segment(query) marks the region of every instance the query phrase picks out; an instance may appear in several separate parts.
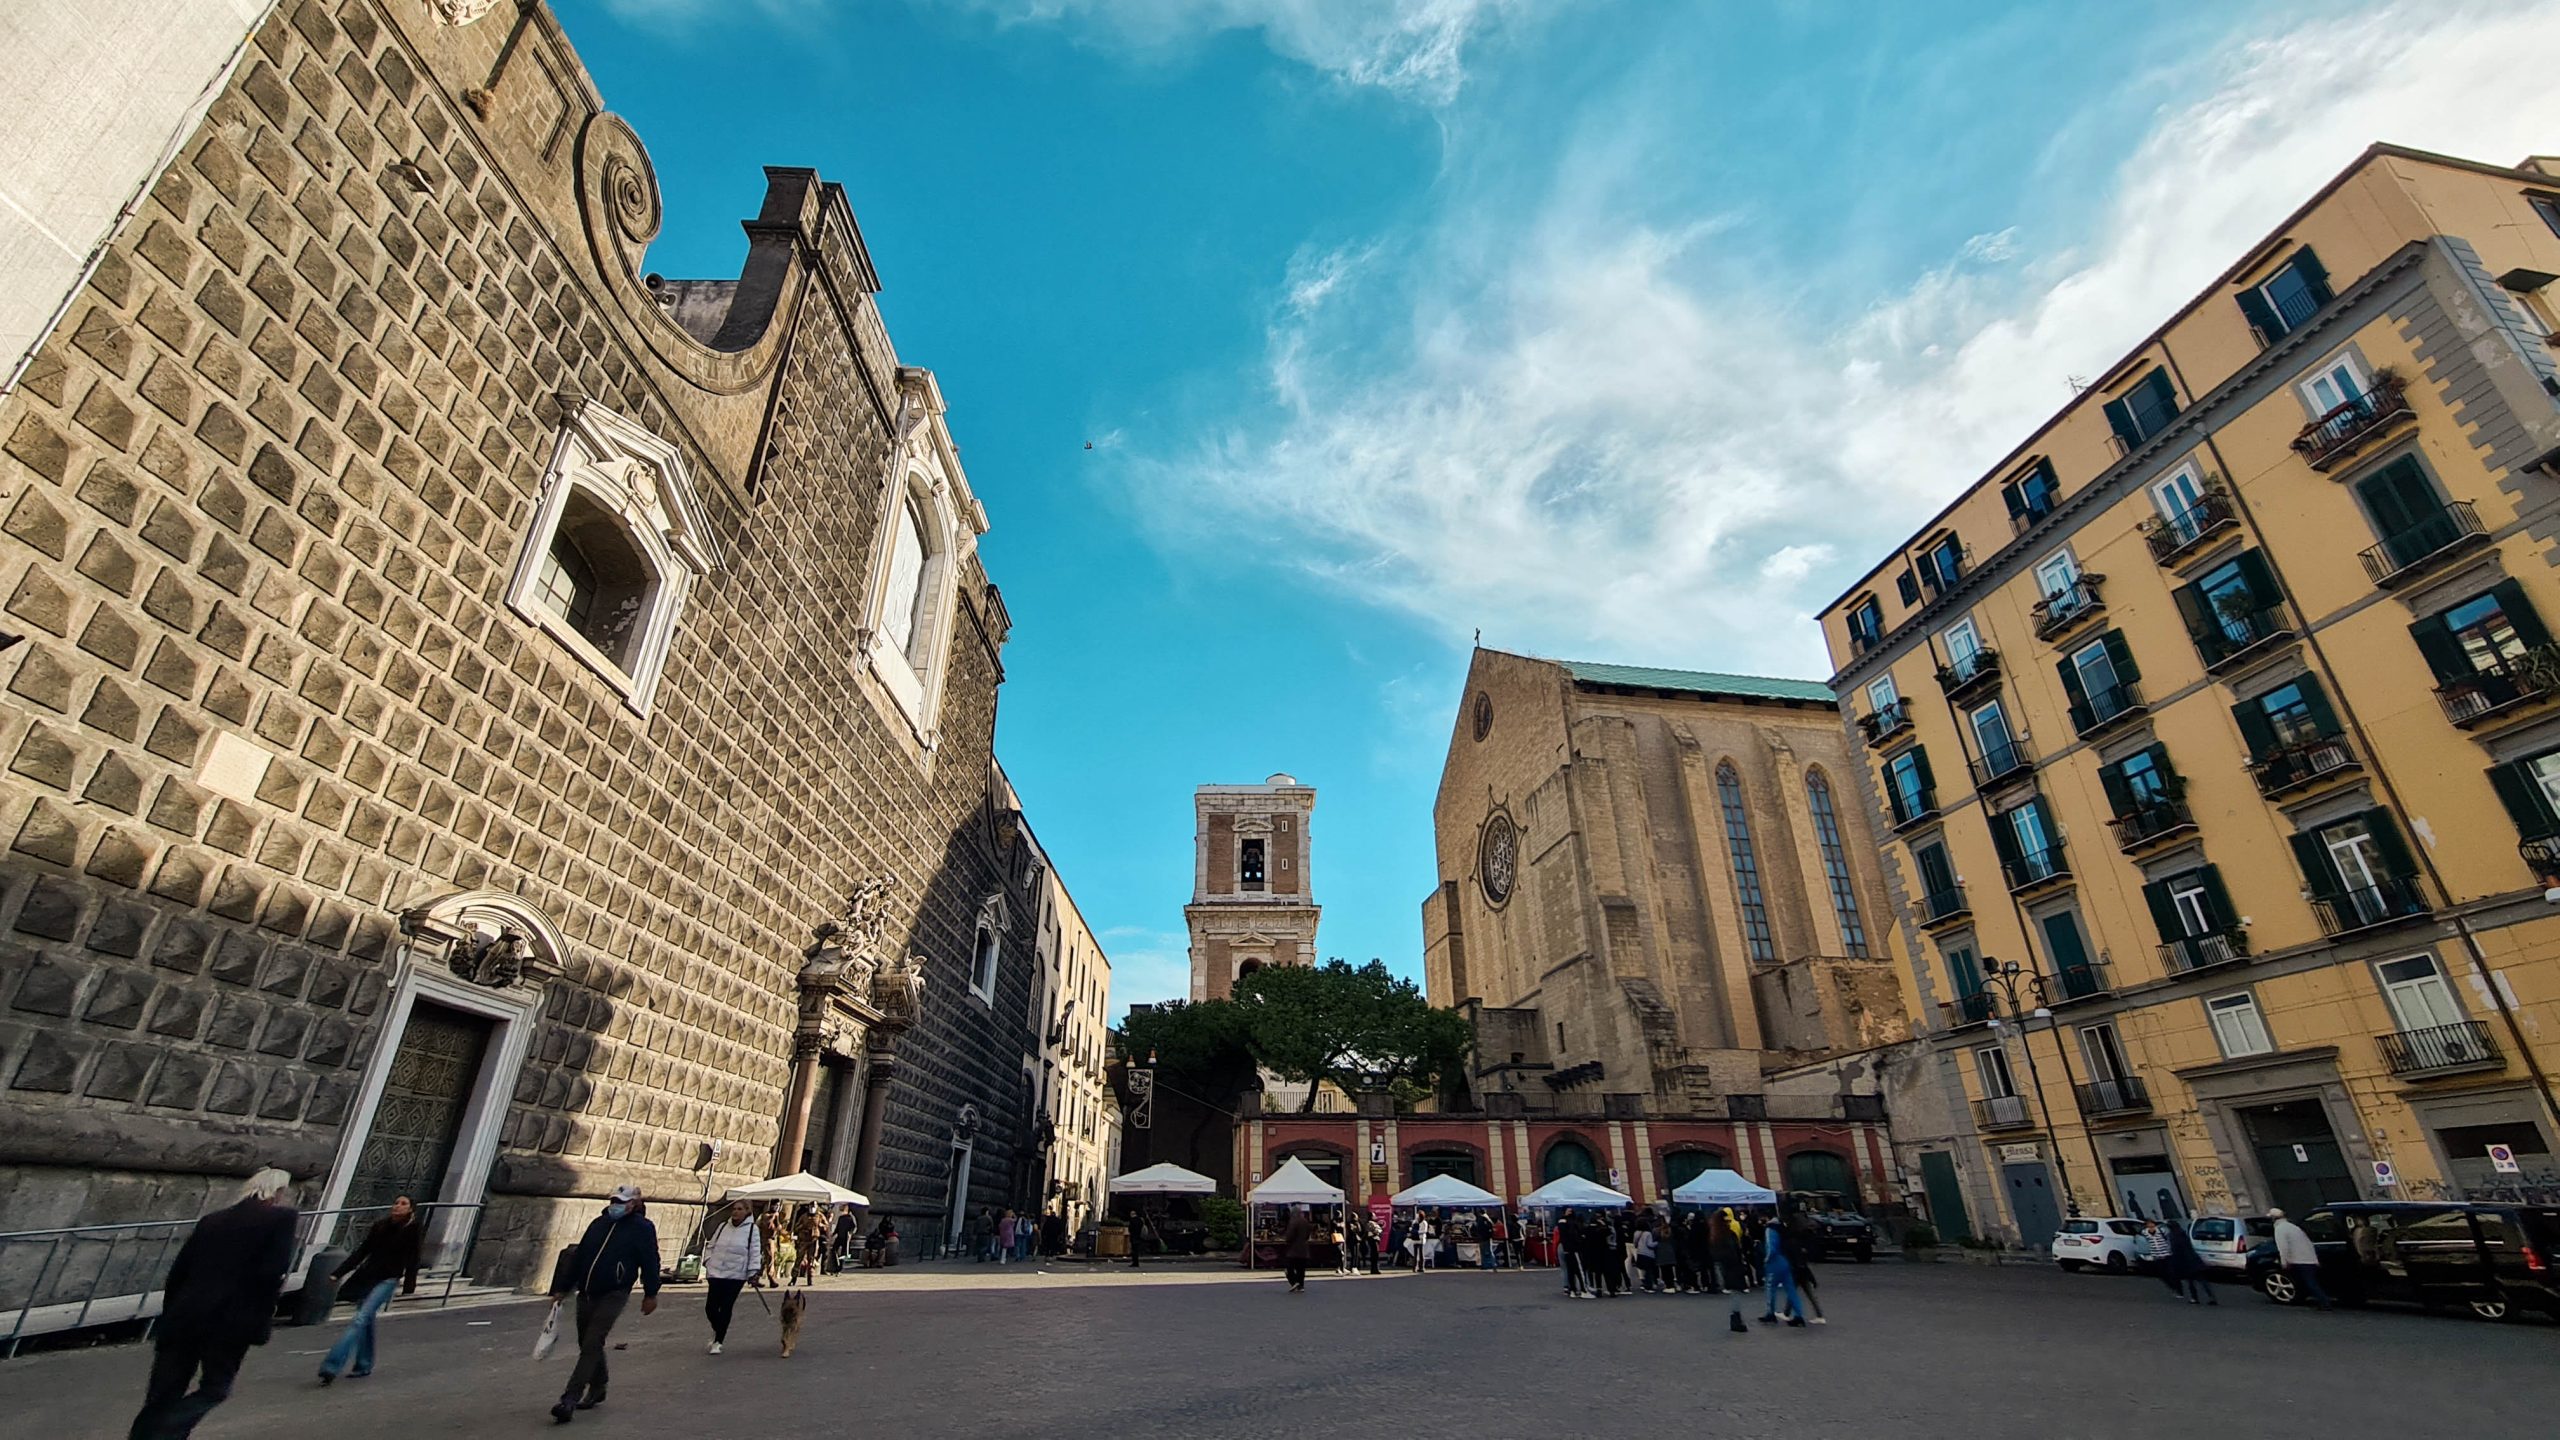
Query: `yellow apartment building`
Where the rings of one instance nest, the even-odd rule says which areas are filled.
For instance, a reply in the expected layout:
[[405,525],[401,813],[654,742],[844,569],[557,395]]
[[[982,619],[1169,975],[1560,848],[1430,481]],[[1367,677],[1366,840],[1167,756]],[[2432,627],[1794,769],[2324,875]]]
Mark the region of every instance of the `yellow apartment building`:
[[2549,548],[2560,539],[2560,160],[2538,157],[2512,168],[2375,145],[1823,612],[1837,695],[1858,733],[1897,917],[1890,936],[1916,981],[1937,1082],[1967,1096],[1973,1135],[1906,1146],[1900,1161],[1940,1229],[2042,1244],[2068,1208],[2091,1214],[2253,1214],[2333,1199],[2554,1196],[2552,1070],[2560,1065],[2560,888],[2560,593]]

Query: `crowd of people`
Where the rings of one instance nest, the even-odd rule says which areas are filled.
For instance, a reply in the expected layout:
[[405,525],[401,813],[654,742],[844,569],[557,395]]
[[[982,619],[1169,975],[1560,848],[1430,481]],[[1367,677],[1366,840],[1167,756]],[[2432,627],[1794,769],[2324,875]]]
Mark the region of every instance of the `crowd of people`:
[[965,1218],[956,1253],[978,1261],[1001,1264],[1027,1262],[1036,1256],[1053,1257],[1068,1254],[1072,1235],[1067,1216],[1056,1208],[1036,1215],[1008,1209],[982,1208]]

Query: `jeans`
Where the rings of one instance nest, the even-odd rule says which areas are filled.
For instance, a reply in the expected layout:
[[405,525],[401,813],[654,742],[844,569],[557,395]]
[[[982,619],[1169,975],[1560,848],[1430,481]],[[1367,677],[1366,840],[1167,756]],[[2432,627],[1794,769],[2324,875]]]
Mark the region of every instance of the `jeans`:
[[2191,1274],[2172,1281],[2172,1287],[2193,1301],[2215,1305],[2219,1303],[2211,1289],[2208,1281],[2202,1274]]
[[1490,1241],[1483,1241],[1479,1243],[1480,1255],[1480,1269],[1490,1270],[1497,1268],[1497,1259],[1498,1253],[1495,1243]]
[[2317,1264],[2289,1264],[2284,1267],[2288,1274],[2295,1282],[2302,1294],[2324,1310],[2330,1308],[2333,1302],[2331,1297],[2322,1285]]
[[[163,1339],[156,1347],[144,1404],[129,1429],[129,1440],[183,1440],[210,1411],[228,1397],[248,1346],[234,1341],[203,1343]],[[187,1393],[190,1381],[197,1383],[193,1393]]]
[[1764,1286],[1767,1298],[1765,1314],[1776,1317],[1780,1312],[1778,1308],[1779,1297],[1783,1294],[1788,1306],[1787,1313],[1801,1319],[1805,1313],[1802,1297],[1797,1289],[1792,1270],[1785,1260],[1781,1259],[1766,1267]]
[[596,1295],[579,1294],[574,1305],[579,1350],[578,1357],[561,1397],[563,1403],[575,1404],[583,1396],[601,1401],[606,1391],[609,1378],[607,1356],[609,1334],[629,1300],[629,1291]]
[[715,1343],[724,1343],[737,1300],[746,1282],[742,1279],[729,1280],[710,1278],[707,1282],[705,1313],[712,1330]]
[[320,1373],[333,1376],[343,1372],[363,1377],[373,1371],[375,1356],[375,1324],[380,1311],[390,1303],[396,1291],[397,1279],[384,1279],[369,1289],[359,1302],[357,1312],[322,1362]]

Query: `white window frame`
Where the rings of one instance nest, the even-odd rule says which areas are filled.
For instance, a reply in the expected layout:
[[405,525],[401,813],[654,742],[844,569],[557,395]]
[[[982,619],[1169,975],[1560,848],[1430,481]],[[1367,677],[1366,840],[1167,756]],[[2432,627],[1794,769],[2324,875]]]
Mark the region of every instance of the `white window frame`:
[[2318,419],[2349,399],[2342,393],[2335,398],[2325,399],[2319,387],[2326,381],[2334,388],[2339,373],[2343,370],[2354,383],[2357,398],[2370,396],[2374,389],[2374,382],[2370,371],[2356,352],[2350,349],[2334,353],[2306,372],[2295,388],[2309,418]]
[[[1969,615],[1955,621],[1940,632],[1940,639],[1946,649],[1950,666],[1961,666],[1966,660],[1980,652],[1982,645],[1977,627]],[[1961,647],[1958,642],[1959,634],[1963,637]]]
[[2556,812],[2560,812],[2560,751],[2554,751],[2531,757],[2524,762],[2524,768],[2542,790],[2547,803],[2551,804]]
[[2076,557],[2067,544],[2050,554],[2036,564],[2033,571],[2041,598],[2050,600],[2069,591],[2078,580],[2081,573]]
[[[2405,1032],[2459,1024],[2468,1020],[2438,958],[2429,952],[2375,963],[2376,981],[2398,1029]],[[2424,974],[2411,973],[2395,980],[2393,970],[2422,964]]]
[[[857,634],[857,664],[869,674],[923,752],[931,753],[939,742],[939,716],[959,610],[959,582],[988,527],[985,512],[971,492],[945,421],[946,407],[930,371],[904,366],[899,372],[900,397],[889,466],[883,474],[861,621]],[[903,650],[893,642],[887,628],[896,534],[904,506],[913,505],[925,548],[914,627]]]
[[1983,735],[1982,718],[1987,714],[1996,716],[2003,748],[2016,747],[2020,737],[2011,727],[2002,702],[1994,699],[1966,713],[1967,728],[1987,767],[1993,760],[1991,745]]
[[2147,487],[2156,513],[2163,519],[2174,523],[2191,512],[2200,503],[2207,487],[2202,473],[2193,461],[2181,464]]
[[[580,663],[611,685],[633,712],[648,715],[691,585],[717,568],[720,560],[679,449],[593,400],[570,399],[563,402],[566,413],[505,597],[508,609],[565,648]],[[613,519],[654,575],[625,657],[607,656],[546,602],[540,578],[571,496],[582,496]]]
[[2018,1093],[2005,1045],[1988,1045],[1975,1048],[1974,1053],[1978,1081],[1983,1087],[1985,1100],[2015,1098]]
[[[2204,1004],[2209,1024],[2221,1053],[2229,1060],[2273,1053],[2276,1047],[2252,992],[2242,991],[2205,999]],[[2233,1034],[2224,1027],[2226,1018],[2244,1031],[2239,1036],[2242,1045],[2235,1046]]]
[[2079,1027],[2077,1033],[2084,1062],[2089,1068],[2094,1081],[2121,1082],[2127,1078],[2130,1064],[2123,1051],[2121,1038],[2112,1023],[2102,1022]]
[[2213,930],[2209,894],[2202,882],[2189,876],[2181,876],[2169,881],[2172,906],[2186,932],[2186,939],[2210,934]]
[[[2123,677],[2116,673],[2113,666],[2113,658],[2102,640],[2093,640],[2072,651],[2069,658],[2074,673],[2081,683],[2083,695],[2094,701],[2099,694],[2116,691],[2123,683]],[[2083,662],[2094,653],[2107,670],[2110,678],[2105,686],[2091,684],[2089,666]]]
[[1892,675],[1887,673],[1870,682],[1866,691],[1871,707],[1871,713],[1882,713],[1900,700]]

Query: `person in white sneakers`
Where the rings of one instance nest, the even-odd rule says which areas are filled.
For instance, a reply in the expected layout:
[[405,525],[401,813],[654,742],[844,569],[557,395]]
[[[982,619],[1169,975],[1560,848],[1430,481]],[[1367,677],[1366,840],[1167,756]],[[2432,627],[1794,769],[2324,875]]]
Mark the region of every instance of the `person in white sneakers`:
[[736,1301],[746,1283],[763,1271],[767,1263],[764,1233],[756,1222],[752,1206],[745,1200],[732,1201],[724,1215],[714,1220],[704,1245],[703,1260],[707,1284],[705,1312],[713,1333],[708,1354],[721,1354]]

